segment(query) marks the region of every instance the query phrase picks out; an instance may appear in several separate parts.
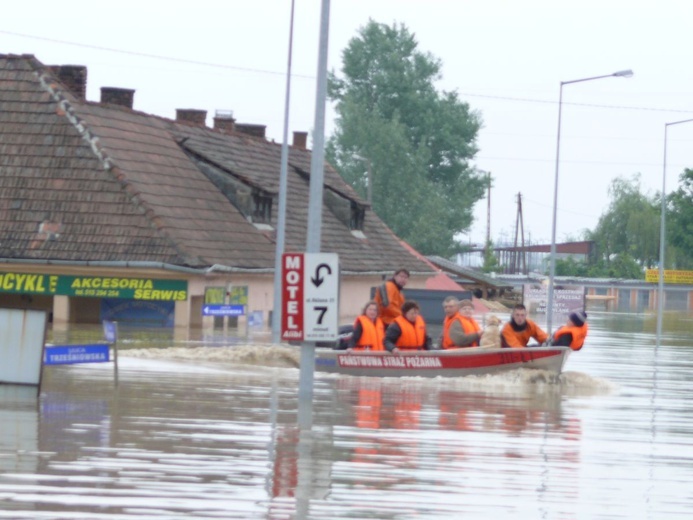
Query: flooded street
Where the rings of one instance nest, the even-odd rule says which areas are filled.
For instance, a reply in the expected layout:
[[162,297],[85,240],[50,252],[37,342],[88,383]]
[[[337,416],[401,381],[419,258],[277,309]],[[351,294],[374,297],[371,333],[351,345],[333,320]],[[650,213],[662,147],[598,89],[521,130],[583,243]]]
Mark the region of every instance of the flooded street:
[[[114,385],[111,363],[46,367],[40,397],[33,388],[0,385],[0,518],[33,519],[171,519],[186,518],[301,519],[369,518],[388,519],[439,518],[544,518],[577,519],[690,518],[693,514],[693,404],[689,396],[693,357],[693,315],[665,315],[663,344],[656,350],[653,314],[591,314],[591,332],[584,350],[572,354],[560,379],[522,370],[496,376],[437,379],[359,378],[316,374],[312,432],[297,430],[298,353],[292,348],[247,345],[245,339],[197,338],[192,340],[122,333],[118,387]],[[93,330],[54,332],[56,341],[90,336]]]

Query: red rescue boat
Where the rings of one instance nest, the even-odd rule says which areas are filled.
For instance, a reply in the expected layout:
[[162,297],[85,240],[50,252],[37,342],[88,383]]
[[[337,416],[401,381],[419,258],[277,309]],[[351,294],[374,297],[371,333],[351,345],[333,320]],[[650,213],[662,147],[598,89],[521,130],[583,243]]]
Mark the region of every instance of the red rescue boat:
[[522,368],[537,369],[560,374],[571,351],[569,347],[549,347],[507,348],[474,348],[390,353],[386,351],[366,351],[320,350],[316,352],[315,371],[358,376],[393,377],[411,376],[416,377],[457,377],[474,374],[479,375],[490,374]]

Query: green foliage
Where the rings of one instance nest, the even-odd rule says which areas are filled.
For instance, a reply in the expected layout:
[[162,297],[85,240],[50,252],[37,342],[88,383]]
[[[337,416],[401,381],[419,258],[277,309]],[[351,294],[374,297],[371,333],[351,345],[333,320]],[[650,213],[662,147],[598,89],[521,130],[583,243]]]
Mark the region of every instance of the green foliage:
[[434,82],[440,78],[441,62],[429,54],[421,52],[413,35],[403,26],[379,24],[371,20],[349,43],[343,54],[341,75],[330,74],[327,93],[337,106],[336,131],[327,144],[326,157],[364,198],[367,191],[367,169],[371,168],[373,179],[373,210],[401,237],[422,253],[449,256],[462,248],[454,237],[471,225],[473,204],[483,196],[485,181],[467,162],[477,153],[476,137],[481,124],[480,118],[452,92],[437,92]]
[[499,263],[497,258],[493,253],[493,243],[489,240],[486,244],[484,252],[484,262],[482,268],[482,272],[486,273],[497,272],[499,267]]
[[637,260],[626,253],[622,253],[614,256],[609,262],[607,267],[606,276],[629,279],[643,279],[643,269]]
[[[596,228],[592,231],[587,231],[585,239],[595,242],[595,255],[584,265],[570,258],[556,260],[556,275],[568,276],[605,277],[633,279],[643,279],[643,269],[657,267],[659,259],[661,212],[661,198],[641,193],[639,176],[635,175],[631,179],[618,178],[613,181],[610,188],[610,206],[602,215]],[[667,248],[665,254],[665,267],[669,269],[693,269],[693,170],[687,168],[681,175],[679,189],[667,196]]]
[[556,259],[555,266],[555,272],[556,276],[561,276],[584,277],[588,275],[588,265],[583,262],[579,262],[571,257],[564,259]]
[[665,263],[668,268],[683,269],[693,269],[693,170],[687,168],[679,177],[680,185],[678,189],[667,197],[668,206],[666,223],[667,239],[669,247],[665,255]]
[[[618,178],[613,180],[609,191],[611,199],[609,207],[601,217],[595,230],[588,234],[589,239],[595,242],[596,255],[591,266],[605,273],[613,273],[606,276],[621,276],[626,278],[633,274],[633,261],[640,271],[636,277],[641,277],[642,267],[653,267],[659,260],[659,236],[660,214],[656,198],[641,193],[639,175],[635,175],[630,179]],[[618,269],[623,269],[622,276],[618,274]]]

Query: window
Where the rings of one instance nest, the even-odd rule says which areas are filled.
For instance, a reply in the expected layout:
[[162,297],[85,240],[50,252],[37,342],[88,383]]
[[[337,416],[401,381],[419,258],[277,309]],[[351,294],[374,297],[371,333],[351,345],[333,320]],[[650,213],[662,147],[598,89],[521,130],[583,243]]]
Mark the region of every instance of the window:
[[254,192],[252,196],[253,203],[252,218],[253,223],[271,224],[272,212],[272,197],[259,192]]
[[363,229],[363,225],[365,217],[365,207],[359,205],[355,202],[351,200],[351,210],[349,226],[350,226],[350,230],[356,230],[360,231]]

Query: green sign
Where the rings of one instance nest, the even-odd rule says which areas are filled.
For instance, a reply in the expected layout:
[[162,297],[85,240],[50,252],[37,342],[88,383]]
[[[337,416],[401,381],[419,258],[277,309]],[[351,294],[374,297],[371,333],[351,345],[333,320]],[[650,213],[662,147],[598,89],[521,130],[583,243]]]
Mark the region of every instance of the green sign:
[[214,287],[206,287],[204,295],[204,304],[225,304],[226,287]]
[[229,294],[229,304],[236,305],[248,305],[248,286],[233,286]]
[[160,280],[148,278],[131,278],[111,277],[75,276],[0,272],[0,292],[9,293],[76,296],[168,301],[179,301],[187,299],[187,280]]

